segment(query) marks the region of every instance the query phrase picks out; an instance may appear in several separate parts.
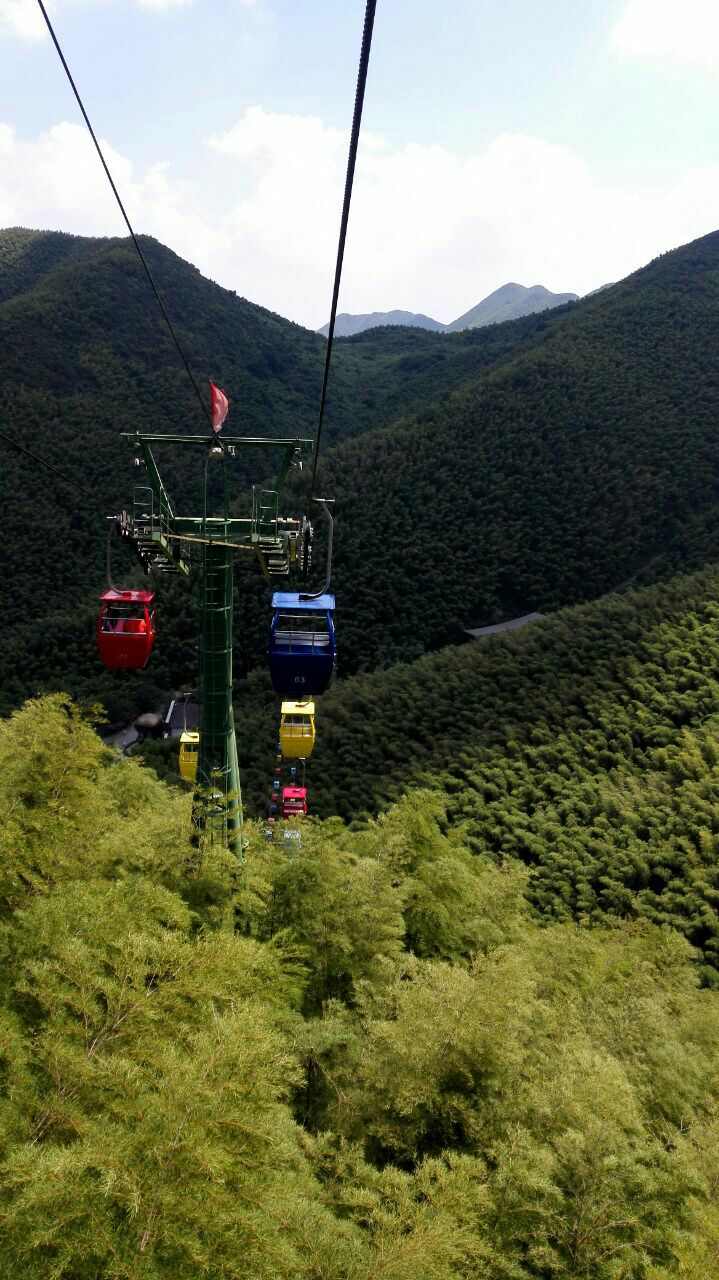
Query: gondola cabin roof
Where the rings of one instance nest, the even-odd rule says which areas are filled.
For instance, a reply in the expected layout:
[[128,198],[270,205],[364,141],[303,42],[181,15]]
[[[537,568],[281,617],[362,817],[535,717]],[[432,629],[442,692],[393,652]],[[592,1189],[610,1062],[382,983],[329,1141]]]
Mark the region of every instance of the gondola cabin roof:
[[283,701],[281,704],[281,715],[301,715],[313,717],[315,713],[315,705],[313,701],[297,702],[299,701]]
[[108,603],[135,603],[150,604],[154,601],[155,595],[153,591],[135,590],[123,590],[107,589],[101,593],[99,598],[101,602]]
[[272,606],[274,610],[290,609],[294,612],[307,612],[311,613],[331,611],[335,610],[335,594],[327,593],[313,599],[304,599],[299,593],[275,592],[272,598]]

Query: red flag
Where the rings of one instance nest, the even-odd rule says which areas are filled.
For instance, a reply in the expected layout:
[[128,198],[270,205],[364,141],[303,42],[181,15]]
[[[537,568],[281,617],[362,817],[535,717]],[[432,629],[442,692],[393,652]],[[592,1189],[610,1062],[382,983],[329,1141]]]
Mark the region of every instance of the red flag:
[[227,416],[229,408],[229,404],[228,399],[224,392],[210,380],[211,398],[212,428],[215,433],[219,432],[223,425]]

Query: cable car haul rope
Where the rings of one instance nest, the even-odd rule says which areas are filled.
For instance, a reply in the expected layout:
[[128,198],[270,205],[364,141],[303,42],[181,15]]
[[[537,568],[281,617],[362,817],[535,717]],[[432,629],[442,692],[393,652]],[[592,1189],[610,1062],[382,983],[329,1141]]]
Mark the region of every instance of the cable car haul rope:
[[[271,839],[277,817],[291,821],[308,812],[304,767],[315,743],[315,701],[328,687],[336,665],[335,598],[330,592],[333,526],[331,499],[315,497],[315,489],[338,301],[376,4],[376,0],[367,0],[365,14],[318,417],[314,440],[298,437],[285,440],[227,436],[222,431],[230,402],[212,382],[210,406],[203,398],[107,164],[43,1],[37,2],[151,288],[210,430],[209,436],[148,436],[138,432],[121,437],[134,450],[136,466],[145,467],[146,483],[135,485],[132,510],[111,517],[106,588],[101,594],[96,632],[99,658],[106,667],[122,670],[142,670],[150,658],[155,638],[155,592],[113,586],[110,568],[110,539],[115,531],[129,541],[146,572],[196,574],[199,588],[201,722],[198,731],[181,734],[179,766],[182,777],[194,783],[193,840],[204,833],[230,847],[242,858],[242,812],[232,699],[232,665],[233,559],[238,550],[254,551],[266,576],[286,577],[294,565],[300,569],[304,591],[274,593],[267,658],[274,687],[281,700],[279,735],[268,830]],[[163,482],[155,453],[157,445],[176,448],[204,446],[204,507],[201,514],[185,515],[178,512]],[[230,516],[228,477],[236,452],[259,445],[279,453],[281,461],[272,487],[252,486],[251,509],[242,516]],[[312,458],[306,517],[281,516],[278,500],[291,467]],[[314,592],[308,590],[312,536],[311,513],[318,503],[329,524],[325,584]],[[220,515],[208,510],[208,467],[221,467],[223,501]],[[290,761],[289,783],[281,788],[283,761]],[[294,825],[282,833],[290,841],[301,838]],[[3,436],[22,452],[30,453],[16,441]],[[82,487],[58,471],[63,481]]]

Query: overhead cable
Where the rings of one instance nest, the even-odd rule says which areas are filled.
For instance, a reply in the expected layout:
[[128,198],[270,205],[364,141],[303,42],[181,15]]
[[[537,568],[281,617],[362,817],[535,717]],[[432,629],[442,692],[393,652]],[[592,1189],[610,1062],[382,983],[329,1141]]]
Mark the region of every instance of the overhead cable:
[[173,340],[208,424],[212,429],[212,420],[208,409],[199,389],[154,279],[148,263],[130,221],[77,88],[45,7],[43,0],[37,0],[50,35],[71,87],[122,215]]
[[362,113],[376,4],[376,0],[367,0],[361,49],[344,194],[330,318],[327,337],[327,346],[318,419],[316,430],[310,492],[310,504],[314,496],[316,474],[324,415],[336,317],[355,166],[359,139]]
[[104,509],[106,505],[98,498],[97,494],[88,490],[38,455],[34,454],[12,437],[0,431],[0,437],[13,447],[24,454],[37,464],[56,475],[67,484],[73,487],[94,503]]

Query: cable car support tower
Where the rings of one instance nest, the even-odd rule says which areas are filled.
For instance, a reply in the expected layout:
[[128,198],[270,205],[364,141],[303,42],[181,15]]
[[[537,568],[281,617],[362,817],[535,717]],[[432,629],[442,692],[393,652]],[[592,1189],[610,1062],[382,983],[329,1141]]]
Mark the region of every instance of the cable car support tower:
[[[291,565],[305,563],[311,535],[309,521],[279,516],[279,497],[291,467],[305,461],[312,454],[313,440],[302,438],[281,439],[229,436],[149,435],[124,433],[121,440],[134,449],[136,462],[145,467],[148,482],[135,488],[132,513],[124,512],[118,517],[119,532],[131,542],[146,571],[188,575],[197,570],[199,593],[200,677],[201,716],[199,753],[193,819],[197,839],[202,831],[241,857],[242,851],[242,804],[232,701],[233,567],[235,553],[246,551],[255,554],[266,577],[287,575]],[[204,458],[204,510],[202,515],[180,515],[175,508],[162,480],[155,455],[157,448],[191,449]],[[279,463],[273,487],[252,486],[250,513],[239,518],[229,515],[227,470],[237,453],[259,448],[273,451]],[[221,515],[208,514],[208,471],[219,464],[222,468],[223,508]]]

